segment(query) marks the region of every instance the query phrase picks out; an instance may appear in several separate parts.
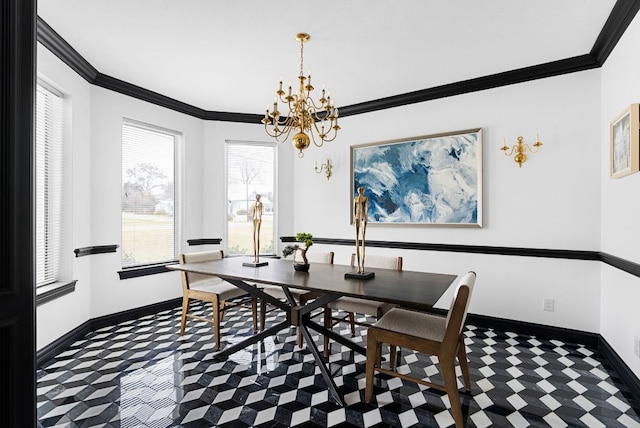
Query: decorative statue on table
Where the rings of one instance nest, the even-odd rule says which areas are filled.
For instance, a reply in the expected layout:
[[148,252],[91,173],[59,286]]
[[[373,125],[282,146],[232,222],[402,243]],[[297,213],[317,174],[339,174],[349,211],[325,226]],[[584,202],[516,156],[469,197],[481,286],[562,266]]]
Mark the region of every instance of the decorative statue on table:
[[243,263],[244,266],[260,267],[268,265],[268,262],[259,262],[260,244],[260,233],[262,218],[263,208],[263,204],[261,201],[261,197],[260,193],[255,195],[256,200],[253,206],[253,213],[252,217],[253,225],[253,248],[254,258],[253,262],[249,263]]
[[364,279],[370,279],[374,277],[374,272],[365,273],[365,242],[366,228],[368,220],[368,214],[369,204],[368,199],[364,194],[365,188],[360,186],[357,190],[357,194],[354,199],[354,204],[353,208],[354,216],[354,222],[356,234],[356,247],[357,269],[356,273],[349,273],[345,274],[345,278]]

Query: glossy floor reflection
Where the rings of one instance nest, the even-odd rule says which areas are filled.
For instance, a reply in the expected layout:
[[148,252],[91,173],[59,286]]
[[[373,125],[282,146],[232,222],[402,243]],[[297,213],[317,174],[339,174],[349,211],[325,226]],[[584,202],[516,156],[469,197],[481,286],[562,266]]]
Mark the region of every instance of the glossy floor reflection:
[[[432,427],[452,426],[446,394],[396,379],[378,377],[373,404],[364,404],[364,357],[333,344],[330,368],[348,406],[342,408],[330,402],[321,376],[310,352],[296,347],[296,336],[294,330],[284,330],[278,335],[220,361],[211,357],[214,347],[211,325],[189,320],[186,336],[179,337],[180,308],[98,330],[60,354],[37,373],[38,427],[213,427],[357,426]],[[473,388],[472,395],[462,395],[466,425],[470,427],[520,426],[640,427],[640,406],[620,382],[618,376],[597,351],[577,344],[541,340],[531,337],[467,326],[465,333]],[[250,311],[240,308],[229,311],[224,320],[223,345],[252,333]],[[403,351],[398,370],[440,380],[432,358]],[[359,327],[356,339],[364,344],[367,329]],[[276,310],[267,315],[268,324],[281,320]],[[209,313],[210,309],[202,304],[200,311]]]

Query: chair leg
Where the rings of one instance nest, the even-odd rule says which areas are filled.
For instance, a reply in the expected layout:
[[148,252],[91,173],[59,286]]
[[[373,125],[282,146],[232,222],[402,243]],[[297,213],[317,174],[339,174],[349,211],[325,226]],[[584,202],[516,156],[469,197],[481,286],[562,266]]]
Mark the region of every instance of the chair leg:
[[351,336],[354,337],[355,337],[355,316],[354,312],[349,312],[349,316],[348,314],[351,330]]
[[[332,318],[332,310],[329,308],[324,308],[324,328],[327,329],[331,329]],[[329,337],[325,335],[324,334],[323,341],[323,354],[325,358],[329,358]]]
[[471,391],[471,385],[467,358],[466,354],[466,350],[463,338],[461,336],[458,346],[458,351],[457,356],[461,369],[463,375],[463,379],[465,386],[467,392]]
[[221,308],[220,306],[224,307],[224,301],[219,302],[217,294],[213,296],[212,303],[213,314],[214,328],[214,338],[216,349],[220,349],[220,336]]
[[180,336],[184,335],[186,324],[186,317],[188,312],[189,306],[189,299],[187,295],[183,295],[182,312],[181,319]]
[[365,375],[366,379],[365,392],[365,402],[368,403],[371,401],[373,393],[373,380],[376,364],[379,364],[381,351],[381,343],[378,342],[374,332],[373,332],[371,328],[368,331],[367,340],[366,363]]
[[297,328],[297,343],[299,348],[302,348],[303,344],[303,337],[300,328]]
[[395,370],[396,366],[397,354],[397,346],[395,345],[389,344],[390,350],[390,358],[389,365],[391,370]]
[[265,301],[261,299],[260,302],[260,331],[263,331],[265,327],[265,321],[266,303]]
[[257,310],[257,301],[256,297],[251,297],[252,314],[253,328],[254,332],[258,330],[257,323],[257,315],[258,317]]
[[220,309],[219,313],[220,317],[220,322],[222,322],[223,321],[226,307],[226,301],[222,300],[224,301],[219,301]]
[[453,359],[449,360],[448,359],[444,361],[440,360],[441,371],[446,391],[448,395],[451,406],[451,410],[456,428],[463,428],[463,418],[458,388],[457,387],[457,378],[455,372],[455,365]]
[[[301,349],[303,346],[303,337],[301,331],[301,330],[298,326],[297,331],[297,339],[298,347]],[[304,306],[310,299],[305,294],[301,294],[303,295],[300,295],[299,302],[301,306]]]

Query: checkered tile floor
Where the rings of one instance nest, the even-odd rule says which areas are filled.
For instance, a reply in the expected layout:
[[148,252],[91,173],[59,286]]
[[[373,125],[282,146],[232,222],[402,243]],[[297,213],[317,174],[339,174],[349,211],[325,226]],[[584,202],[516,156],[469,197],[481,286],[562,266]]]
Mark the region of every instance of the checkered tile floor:
[[[374,402],[364,403],[364,357],[333,344],[330,368],[348,406],[342,408],[330,401],[321,376],[309,351],[297,348],[295,331],[288,330],[220,361],[212,358],[213,338],[210,324],[190,320],[184,337],[179,336],[180,310],[176,309],[98,330],[60,354],[37,373],[38,427],[213,427],[246,427],[331,426],[350,427],[393,426],[445,427],[453,425],[446,394],[377,374]],[[618,376],[597,351],[579,345],[468,326],[465,333],[472,381],[472,395],[461,395],[466,427],[544,426],[559,427],[640,427],[640,403],[621,383]],[[222,345],[251,334],[251,317],[247,308],[225,314]],[[397,370],[439,381],[439,375],[432,358],[404,351]],[[355,340],[364,343],[366,328],[359,328]],[[276,310],[267,315],[267,323],[280,321]],[[203,304],[198,310],[209,313],[209,308]]]

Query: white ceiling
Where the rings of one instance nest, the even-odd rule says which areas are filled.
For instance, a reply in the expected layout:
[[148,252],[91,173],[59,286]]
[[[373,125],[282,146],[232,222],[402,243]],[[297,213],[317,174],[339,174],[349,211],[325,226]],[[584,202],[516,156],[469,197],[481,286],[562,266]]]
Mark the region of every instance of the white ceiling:
[[344,106],[589,53],[616,0],[327,0],[321,1],[299,0],[38,0],[38,15],[100,72],[206,110],[261,114],[273,99],[278,80],[294,81],[299,71],[299,45],[293,38],[297,32],[308,32],[312,38],[305,46],[305,71],[311,69],[315,88],[325,83],[338,107]]

